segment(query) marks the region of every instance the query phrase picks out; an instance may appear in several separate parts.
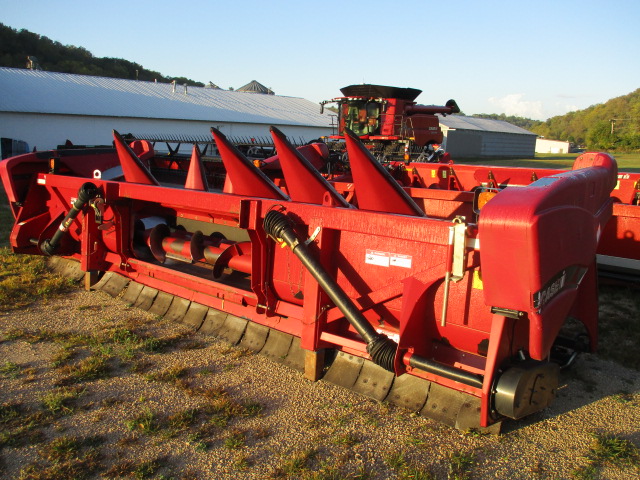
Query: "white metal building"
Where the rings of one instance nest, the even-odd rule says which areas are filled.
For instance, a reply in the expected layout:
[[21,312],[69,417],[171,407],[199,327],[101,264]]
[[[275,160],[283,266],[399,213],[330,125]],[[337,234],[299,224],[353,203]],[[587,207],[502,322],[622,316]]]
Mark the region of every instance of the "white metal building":
[[26,142],[29,149],[47,150],[62,144],[68,139],[75,144],[102,145],[111,144],[113,129],[123,134],[186,135],[208,137],[212,126],[219,129],[228,136],[269,137],[269,126],[274,125],[294,140],[310,140],[332,133],[330,112],[321,114],[319,105],[301,98],[232,91],[211,88],[129,80],[0,67],[0,137],[6,146]]
[[563,141],[553,140],[542,138],[537,138],[535,148],[535,153],[560,154],[565,154],[570,152],[570,142]]
[[449,115],[445,117],[440,116],[440,123],[444,136],[443,147],[454,158],[505,157],[513,157],[534,158],[537,135],[529,131],[504,121],[454,115]]

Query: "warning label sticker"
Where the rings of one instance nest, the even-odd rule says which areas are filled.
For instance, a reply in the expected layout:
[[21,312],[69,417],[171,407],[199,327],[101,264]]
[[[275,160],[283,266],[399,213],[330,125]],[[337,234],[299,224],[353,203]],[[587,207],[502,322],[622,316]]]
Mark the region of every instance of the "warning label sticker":
[[396,254],[391,254],[390,261],[390,265],[405,268],[411,268],[412,257],[408,255]]
[[390,263],[390,255],[388,252],[384,252],[367,249],[366,252],[365,263],[380,266],[389,267]]
[[408,255],[366,249],[365,263],[380,266],[387,267],[394,266],[392,267],[411,268],[412,262],[412,256]]

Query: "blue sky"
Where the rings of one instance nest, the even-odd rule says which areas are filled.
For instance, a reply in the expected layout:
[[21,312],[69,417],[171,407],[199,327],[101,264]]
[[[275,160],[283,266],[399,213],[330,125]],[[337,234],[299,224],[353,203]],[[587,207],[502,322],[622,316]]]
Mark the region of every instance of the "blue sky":
[[237,88],[255,79],[281,95],[301,97],[317,102],[340,96],[339,88],[356,83],[372,83],[422,89],[418,103],[441,104],[453,97],[465,113],[503,113],[541,119],[584,108],[633,91],[640,87],[640,2],[634,0],[473,1],[316,1],[192,0],[188,2],[157,0],[102,1],[86,0],[0,0],[0,22],[16,29],[26,29],[67,45],[83,46],[97,56],[125,58],[168,76],[183,76],[205,83],[211,81],[223,88]]

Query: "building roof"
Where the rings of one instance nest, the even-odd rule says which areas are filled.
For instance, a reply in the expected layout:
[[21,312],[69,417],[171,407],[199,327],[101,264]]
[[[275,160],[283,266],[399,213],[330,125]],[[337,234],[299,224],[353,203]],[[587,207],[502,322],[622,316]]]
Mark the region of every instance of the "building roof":
[[442,126],[449,129],[466,130],[472,130],[489,132],[506,133],[537,136],[536,134],[520,127],[511,124],[505,121],[456,115],[449,115],[445,116],[439,115],[439,121]]
[[199,87],[186,86],[160,83],[0,67],[0,112],[16,112],[165,119],[195,120],[201,121],[330,127],[331,119],[328,113],[321,114],[319,105],[305,99],[273,95],[264,95]]

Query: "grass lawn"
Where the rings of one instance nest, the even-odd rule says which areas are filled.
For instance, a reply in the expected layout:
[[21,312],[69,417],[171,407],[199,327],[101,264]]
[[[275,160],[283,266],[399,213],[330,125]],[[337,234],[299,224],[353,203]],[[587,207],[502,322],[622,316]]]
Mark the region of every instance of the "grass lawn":
[[[536,168],[553,168],[566,169],[571,168],[572,164],[579,154],[536,154],[534,158],[512,158],[506,159],[474,158],[454,159],[454,163],[465,164],[472,164],[485,165],[525,167]],[[613,155],[617,162],[620,171],[636,172],[640,172],[640,152],[638,153],[621,153]]]

